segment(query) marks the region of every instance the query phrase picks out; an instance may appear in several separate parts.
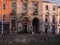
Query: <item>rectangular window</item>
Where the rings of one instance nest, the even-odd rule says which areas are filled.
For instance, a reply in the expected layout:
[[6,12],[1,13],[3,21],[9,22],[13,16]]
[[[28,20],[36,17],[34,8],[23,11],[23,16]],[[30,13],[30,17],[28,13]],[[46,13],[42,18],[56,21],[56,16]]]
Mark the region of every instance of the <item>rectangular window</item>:
[[6,16],[4,14],[3,16],[3,21],[5,21],[6,20]]
[[53,6],[53,11],[55,11],[55,6]]
[[48,22],[48,15],[45,15],[45,22]]
[[52,32],[54,35],[56,28],[55,30],[55,26],[52,26]]
[[3,4],[3,8],[5,11],[6,6],[7,5]]
[[45,22],[48,22],[48,18],[45,18]]
[[15,14],[16,10],[16,3],[12,3],[12,12],[14,12]]
[[45,18],[45,22],[49,22],[49,12],[46,12]]
[[27,3],[23,3],[23,13],[27,13]]
[[52,17],[52,21],[55,25],[55,15],[53,15]]
[[33,7],[34,14],[37,14],[38,16],[38,3],[36,4],[34,4]]
[[48,10],[48,5],[46,5],[46,10]]
[[47,35],[48,31],[47,33],[48,29],[48,26],[45,26],[45,32]]
[[11,24],[12,27],[12,30],[16,30],[16,20],[12,19],[11,22],[12,26]]

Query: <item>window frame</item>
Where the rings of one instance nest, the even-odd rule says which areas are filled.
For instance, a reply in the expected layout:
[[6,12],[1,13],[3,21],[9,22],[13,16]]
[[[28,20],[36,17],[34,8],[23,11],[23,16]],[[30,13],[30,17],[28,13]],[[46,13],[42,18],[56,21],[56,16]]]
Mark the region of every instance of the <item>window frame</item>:
[[12,12],[16,12],[16,3],[12,3],[11,7],[12,5]]
[[45,8],[47,10],[49,10],[49,6],[47,4]]
[[28,11],[28,4],[27,3],[23,3],[23,13],[27,13]]
[[38,8],[38,3],[34,3],[33,6],[33,10],[34,14],[37,14],[38,16],[38,10],[39,6]]
[[6,15],[3,15],[3,20],[5,23],[6,17]]
[[53,9],[54,12],[56,10],[56,6],[54,4]]
[[6,8],[6,4],[4,2],[3,7],[4,11]]

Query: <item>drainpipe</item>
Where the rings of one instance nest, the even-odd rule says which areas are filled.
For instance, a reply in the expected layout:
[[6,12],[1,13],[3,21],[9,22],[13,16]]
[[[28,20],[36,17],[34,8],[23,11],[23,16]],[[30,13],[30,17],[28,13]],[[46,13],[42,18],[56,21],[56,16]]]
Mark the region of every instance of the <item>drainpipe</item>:
[[3,4],[3,0],[1,0],[2,2],[2,27],[1,34],[3,34],[3,13],[4,15],[3,10],[4,12],[3,6],[4,2]]

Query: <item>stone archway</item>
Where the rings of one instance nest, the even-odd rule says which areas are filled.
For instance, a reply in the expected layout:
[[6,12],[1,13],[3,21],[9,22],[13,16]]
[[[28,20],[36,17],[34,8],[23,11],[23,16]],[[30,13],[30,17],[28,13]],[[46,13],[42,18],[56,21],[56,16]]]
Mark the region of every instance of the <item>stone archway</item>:
[[35,33],[38,33],[39,27],[39,19],[38,18],[34,18],[32,22],[33,30]]
[[29,19],[26,17],[24,17],[23,20],[23,32],[26,33],[28,32],[28,25]]

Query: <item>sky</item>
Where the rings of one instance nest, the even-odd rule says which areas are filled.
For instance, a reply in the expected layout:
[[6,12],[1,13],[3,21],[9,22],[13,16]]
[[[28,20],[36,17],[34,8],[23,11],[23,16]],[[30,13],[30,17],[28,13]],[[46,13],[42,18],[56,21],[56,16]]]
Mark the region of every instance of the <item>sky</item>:
[[45,0],[48,1],[58,3],[59,7],[60,5],[60,0]]

